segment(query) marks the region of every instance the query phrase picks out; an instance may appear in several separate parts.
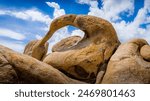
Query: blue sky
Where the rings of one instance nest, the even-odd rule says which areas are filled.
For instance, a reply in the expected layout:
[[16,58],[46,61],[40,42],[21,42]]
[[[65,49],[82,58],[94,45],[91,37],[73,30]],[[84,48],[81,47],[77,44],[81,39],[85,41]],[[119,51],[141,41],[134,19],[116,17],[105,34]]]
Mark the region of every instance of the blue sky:
[[[103,18],[111,22],[113,25],[116,31],[120,41],[123,42],[130,40],[128,39],[137,38],[143,38],[147,40],[150,44],[150,0],[0,0],[0,44],[8,47],[16,51],[23,52],[25,46],[29,41],[42,38],[48,30],[51,22],[55,18],[65,14],[82,14],[91,15]],[[64,38],[69,36],[78,35],[83,36],[84,34],[83,32],[76,28],[72,27],[68,26],[70,27],[65,27],[57,31],[49,41],[50,45],[49,46],[49,51],[54,44]]]

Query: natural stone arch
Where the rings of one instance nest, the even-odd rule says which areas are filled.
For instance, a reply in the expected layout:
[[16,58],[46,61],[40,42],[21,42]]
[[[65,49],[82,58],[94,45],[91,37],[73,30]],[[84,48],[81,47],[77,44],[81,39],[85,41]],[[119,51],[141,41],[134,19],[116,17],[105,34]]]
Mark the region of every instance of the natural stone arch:
[[[72,26],[68,25],[70,26],[67,26],[67,27],[69,31],[68,35],[69,33],[69,37],[67,34],[67,37],[63,38],[62,38],[58,41],[56,42],[58,43],[53,44],[52,48],[51,46],[51,51],[54,52],[58,51],[56,52],[58,52],[67,50],[74,46],[78,44],[78,42],[80,42],[83,38],[85,34],[83,31],[76,27]],[[57,32],[56,31],[57,35],[61,34],[58,32]],[[54,39],[55,36],[56,35],[52,36]]]
[[[76,15],[70,14],[72,15],[66,15],[59,17],[52,21],[50,28],[50,29],[44,37],[39,43],[38,45],[41,46],[43,46],[51,37],[54,33],[54,32],[63,27],[70,25],[78,28],[84,32],[85,32],[84,38],[82,39],[85,39],[95,36],[95,34],[102,33],[105,35],[101,37],[107,36],[106,35],[105,31],[106,33],[107,31],[108,35],[107,37],[113,39],[111,40],[116,39],[117,39],[117,36],[115,31],[112,25],[107,21],[103,19],[97,17],[86,15]],[[96,32],[99,31],[101,32]],[[108,34],[111,33],[110,35]]]
[[[69,76],[73,77],[73,78],[85,81],[94,83],[96,78],[97,74],[101,69],[100,69],[103,64],[106,64],[109,59],[113,53],[120,43],[116,34],[116,32],[112,25],[107,21],[103,19],[97,17],[86,15],[64,15],[54,20],[51,24],[50,29],[46,35],[39,43],[37,47],[40,47],[44,45],[54,33],[57,30],[65,26],[71,25],[76,27],[85,32],[85,34],[84,38],[75,45],[72,47],[61,52],[55,52],[45,57],[43,61],[64,72]],[[38,51],[38,48],[34,48],[36,49],[33,51]]]
[[[77,79],[89,82],[95,82],[96,77],[98,72],[102,70],[103,71],[106,69],[101,69],[101,67],[106,68],[107,65],[106,65],[109,59],[120,43],[117,36],[116,32],[112,25],[112,24],[105,20],[104,19],[93,16],[87,15],[76,15],[70,14],[72,15],[65,15],[57,18],[53,20],[51,24],[50,29],[46,35],[34,45],[32,46],[33,48],[29,51],[31,52],[31,56],[46,63],[51,65],[56,68],[64,72],[68,75],[76,79]],[[80,40],[77,44],[72,46],[72,47],[65,49],[62,50],[64,51],[58,52],[54,52],[50,54],[47,56],[45,56],[47,47],[46,43],[57,30],[68,25],[70,25],[78,28],[83,31],[84,31],[85,34],[82,40]],[[98,77],[96,78],[102,78],[100,77],[102,76]]]

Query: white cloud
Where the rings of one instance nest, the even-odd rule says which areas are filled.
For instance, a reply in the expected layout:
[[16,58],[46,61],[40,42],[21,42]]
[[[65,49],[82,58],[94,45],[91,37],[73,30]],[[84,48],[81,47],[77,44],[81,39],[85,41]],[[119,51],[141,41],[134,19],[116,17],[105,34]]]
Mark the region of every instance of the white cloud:
[[145,0],[144,3],[144,7],[148,9],[150,12],[150,0]]
[[150,42],[150,26],[146,26],[146,28],[140,27],[142,24],[146,24],[150,23],[150,16],[147,14],[150,13],[150,0],[145,0],[144,3],[144,7],[139,10],[136,16],[132,22],[128,22],[122,19],[121,16],[123,13],[125,17],[125,13],[127,17],[132,16],[132,15],[134,12],[134,0],[101,0],[102,2],[102,7],[100,8],[98,7],[98,3],[97,1],[89,0],[78,0],[78,2],[82,4],[86,4],[90,5],[89,11],[88,15],[91,15],[99,17],[106,19],[112,23],[115,28],[119,38],[122,42],[124,42],[130,39],[135,38],[143,38]]
[[81,36],[83,39],[84,35],[84,32],[79,29],[77,30],[73,30],[71,34],[71,36]]
[[37,34],[35,36],[37,40],[43,39],[41,38],[43,37]]
[[[50,24],[52,21],[53,20],[58,17],[66,14],[64,9],[61,9],[58,3],[52,2],[46,2],[46,4],[50,7],[54,9],[53,16],[53,18],[51,18],[47,15],[46,15],[34,8],[35,9],[19,10],[5,10],[7,9],[0,10],[0,15],[6,15],[14,17],[20,19],[27,21],[35,21],[40,22],[46,24],[46,26],[41,29],[44,29],[42,30],[47,32],[49,30]],[[81,36],[83,36],[82,34],[83,32],[79,30],[76,30],[71,33],[69,33],[68,28],[69,27],[66,27],[62,28],[55,32],[53,36],[50,38],[49,43],[50,43],[49,46],[49,51],[51,51],[51,47],[56,43],[60,41],[62,39],[67,37],[71,35],[79,35],[81,32]],[[0,36],[3,36],[18,40],[22,40],[26,37],[22,34],[18,33],[11,30],[1,29],[1,33]],[[41,34],[37,33],[39,34],[35,34],[35,38],[37,39],[41,39],[42,38]],[[11,47],[7,45],[9,44],[7,44],[3,42],[3,44],[4,44],[9,47]],[[10,48],[17,50],[16,48],[12,47]],[[17,43],[13,43],[11,44],[15,44]],[[19,46],[18,47],[19,49]]]
[[[125,24],[121,23],[122,21],[120,23],[113,23],[114,26],[118,34],[119,38],[123,41],[125,41],[132,38],[142,38],[146,39],[150,44],[150,33],[149,33],[150,31],[148,26],[145,28],[140,27],[140,25],[150,23],[149,16],[146,14],[148,14],[148,10],[149,6],[147,6],[147,3],[145,3],[144,7],[139,10],[136,16],[133,21],[134,22],[130,22],[128,23],[124,21],[124,22],[124,23]],[[146,0],[144,1],[146,2]]]
[[[65,10],[60,8],[59,4],[58,4],[54,2],[46,2],[46,4],[50,7],[54,8],[53,18],[51,18],[47,15],[46,15],[34,8],[35,9],[19,10],[5,10],[7,9],[0,10],[0,15],[6,15],[14,17],[20,19],[28,21],[35,21],[40,22],[46,24],[46,25],[43,29],[43,31],[48,31],[50,26],[51,21],[60,16],[65,14]],[[64,38],[69,36],[70,34],[69,35],[68,29],[69,28],[65,27],[55,32],[55,33],[49,41],[50,43],[50,48],[57,42]],[[0,29],[0,36],[8,37],[14,39],[18,40],[22,40],[26,37],[24,35],[13,31],[8,29],[7,30],[5,29]],[[37,39],[41,39],[42,38],[39,34],[39,33],[35,35],[36,40]],[[5,44],[7,43],[2,42],[7,46],[9,46]],[[13,49],[14,49],[14,47],[10,47]],[[14,44],[16,43],[11,43]]]
[[[67,37],[70,36],[68,29],[68,27],[63,27],[65,28],[62,28],[55,32],[53,36],[50,38],[49,43],[49,52],[51,52],[51,49],[54,44],[58,42],[62,39]],[[64,9],[61,9],[58,3],[52,2],[46,2],[46,4],[50,7],[54,8],[53,19],[53,20],[58,17],[66,14]]]
[[89,7],[90,13],[89,11],[88,15],[93,15],[95,16],[104,18],[110,21],[116,21],[121,19],[120,14],[122,14],[126,12],[127,13],[129,14],[126,16],[129,16],[133,14],[134,10],[134,0],[102,0],[102,8],[99,8],[98,6],[98,2],[96,1],[91,1],[89,2],[90,8]]
[[51,7],[56,9],[60,9],[60,7],[57,3],[53,2],[46,2],[47,5]]
[[90,4],[90,1],[95,1],[93,0],[77,0],[78,3],[83,4]]
[[26,38],[26,36],[21,33],[18,33],[8,29],[0,28],[0,36],[7,37],[17,40],[22,40]]
[[61,40],[65,38],[70,36],[69,31],[68,33],[68,29],[69,28],[65,27],[63,28],[62,28],[55,32],[53,36],[50,38],[49,43],[49,52],[51,52],[51,50],[52,46]]
[[49,23],[51,20],[51,18],[47,15],[46,15],[35,9],[30,9],[28,10],[24,10],[20,11],[16,10],[18,11],[14,10],[16,11],[10,10],[0,10],[0,15],[7,15],[11,16],[24,20],[32,21],[36,21],[44,23],[49,24]]
[[[52,20],[49,16],[44,14],[36,9],[19,10],[9,10],[3,9],[1,10],[0,11],[0,15],[6,15],[14,17],[20,19],[27,21],[34,21],[39,22],[46,25],[44,26],[48,28],[49,25]],[[25,40],[23,39],[28,38],[29,40],[30,36],[25,36],[25,34],[21,32],[25,32],[21,30],[20,29],[19,33],[14,31],[17,29],[12,30],[5,28],[0,28],[0,36],[1,36],[17,40]],[[23,52],[23,50],[25,46],[24,44],[21,44],[15,41],[11,40],[10,41],[2,40],[4,41],[0,41],[0,44],[5,45],[5,46],[10,48],[19,52]],[[40,39],[40,36],[36,35],[35,37]],[[35,34],[31,34],[32,38]],[[43,31],[45,31],[44,29],[43,27]],[[19,30],[18,28],[17,30]],[[47,29],[46,31],[48,31]],[[24,41],[23,43],[25,43]]]
[[65,10],[64,9],[60,9],[60,7],[58,3],[52,2],[46,2],[46,4],[50,7],[54,8],[54,13],[53,14],[54,18],[56,18],[65,14]]
[[[150,0],[145,0],[144,7],[139,10],[136,17],[135,18],[132,22],[128,22],[122,19],[121,16],[122,15],[129,17],[134,13],[134,0],[101,0],[102,2],[102,6],[100,9],[98,6],[98,2],[95,0],[76,0],[81,4],[87,4],[90,6],[88,15],[92,15],[106,19],[112,23],[117,32],[119,39],[123,42],[124,42],[132,38],[138,38],[138,37],[147,39],[150,43],[150,25],[146,25],[146,28],[139,27],[143,24],[147,24],[150,23],[150,16],[147,14],[150,13]],[[20,11],[0,10],[0,15],[7,15],[15,17],[23,20],[34,21],[42,22],[42,23],[46,24],[46,27],[42,28],[45,30],[43,31],[48,31],[51,21],[58,17],[63,15],[66,14],[64,9],[60,7],[60,6],[58,3],[54,2],[46,2],[46,4],[50,7],[54,9],[53,18],[51,18],[47,15],[44,14],[36,9],[22,10]],[[68,27],[65,27],[55,32],[51,39],[49,41],[49,47],[50,51],[52,46],[56,43],[60,41],[60,40],[69,36],[78,35],[82,37],[83,37],[84,33],[80,30],[75,30],[71,32],[68,31]],[[2,31],[0,28],[0,32],[3,32],[3,34],[0,33],[0,36],[9,37],[13,39],[19,40],[23,40],[25,37],[24,35],[13,31],[4,29]],[[15,42],[13,43],[13,41],[12,44],[16,45],[16,47],[11,47],[14,46],[8,43],[11,43],[12,42],[5,42],[0,41],[0,43],[2,43],[9,47],[13,48],[11,49],[19,50],[23,49],[23,45]],[[35,38],[40,39],[42,38],[40,33],[37,34],[35,34]]]
[[101,0],[102,2],[102,8],[99,8],[98,5],[98,0],[77,0],[78,2],[78,3],[82,4],[86,4],[90,5],[89,11],[88,15],[93,15],[95,16],[104,18],[110,21],[114,21],[119,20],[121,19],[120,14],[122,14],[126,12],[127,13],[129,14],[126,16],[129,16],[133,14],[134,10],[134,0]]
[[6,11],[0,10],[0,15],[5,15],[6,13]]
[[24,49],[25,45],[22,43],[15,41],[1,40],[0,41],[0,45],[2,45],[9,48],[14,50],[15,51],[22,53]]

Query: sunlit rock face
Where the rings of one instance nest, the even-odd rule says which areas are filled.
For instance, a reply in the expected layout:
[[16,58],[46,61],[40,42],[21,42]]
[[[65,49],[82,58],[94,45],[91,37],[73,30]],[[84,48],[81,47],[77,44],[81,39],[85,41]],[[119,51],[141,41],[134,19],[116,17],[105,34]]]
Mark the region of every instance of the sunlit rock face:
[[149,47],[149,46],[145,40],[141,39],[134,39],[126,43],[120,45],[109,61],[106,73],[102,81],[102,83],[109,83],[113,84],[115,83],[117,84],[124,83],[122,84],[127,83],[150,83],[150,61],[148,60],[149,56],[144,54],[150,54]]
[[[54,34],[50,32],[54,32],[59,29],[63,26],[70,25],[74,26],[80,29],[85,32],[85,34],[84,38],[80,40],[77,44],[72,46],[73,47],[67,47],[59,51],[54,52],[45,57],[43,61],[44,62],[56,68],[65,73],[69,76],[74,78],[80,80],[87,82],[94,83],[96,79],[97,73],[101,70],[101,66],[103,66],[103,64],[106,64],[113,53],[119,45],[120,43],[116,34],[116,32],[111,24],[107,21],[103,19],[97,17],[86,15],[65,15],[58,18],[52,22],[49,33],[47,34]],[[55,47],[57,46],[61,48],[60,44],[65,46],[63,43],[63,41],[68,39],[65,39],[55,45]],[[43,41],[44,40],[48,39],[45,37],[45,39],[43,37]]]
[[[4,46],[0,46],[0,83],[54,83],[56,84],[61,83],[65,84],[74,83],[74,84],[78,83],[91,83],[104,84],[108,83],[111,84],[142,83],[142,84],[146,83],[150,83],[150,46],[145,39],[134,39],[124,43],[120,45],[116,32],[111,24],[107,21],[103,19],[92,16],[86,15],[74,15],[64,15],[53,20],[51,24],[50,29],[44,37],[40,40],[34,40],[28,43],[25,47],[24,53],[22,54],[16,52]],[[68,25],[75,26],[81,30],[85,33],[83,38],[77,36],[73,36],[63,39],[52,47],[52,53],[47,54],[48,46],[47,42],[56,31],[63,27]]]
[[31,56],[39,60],[42,60],[45,55],[46,55],[48,50],[48,46],[49,44],[47,42],[43,45],[39,46],[39,42],[41,41],[38,40],[34,40],[30,42],[25,46],[24,53],[25,54]]

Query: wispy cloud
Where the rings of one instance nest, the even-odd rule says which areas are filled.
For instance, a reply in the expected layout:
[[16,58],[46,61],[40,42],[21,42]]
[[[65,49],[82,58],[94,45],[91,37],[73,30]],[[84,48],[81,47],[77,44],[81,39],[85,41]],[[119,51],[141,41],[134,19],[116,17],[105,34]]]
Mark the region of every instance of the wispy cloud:
[[0,28],[0,36],[11,38],[17,40],[22,40],[26,38],[25,34],[24,36],[23,33],[19,33],[8,29]]
[[77,36],[75,35],[80,36],[83,38],[84,36],[84,32],[79,29],[75,29],[77,30],[73,30],[71,33],[71,36]]
[[96,0],[78,0],[79,3],[84,4],[88,4],[90,6],[88,15],[93,15],[95,16],[104,18],[110,21],[115,21],[121,19],[120,14],[125,13],[125,12],[128,13],[128,16],[132,15],[134,11],[134,0],[101,0],[102,2],[102,6],[100,9],[98,6],[98,1]]
[[[150,42],[150,38],[149,27],[148,22],[150,25],[150,16],[148,14],[150,11],[150,1],[148,0],[144,0],[144,7],[140,9],[132,22],[128,22],[124,20],[123,20],[121,15],[128,16],[126,17],[132,16],[132,15],[134,12],[134,0],[101,0],[102,2],[102,6],[100,9],[98,6],[98,2],[95,0],[78,0],[78,3],[83,4],[88,4],[90,6],[88,15],[91,15],[99,17],[106,19],[112,23],[116,30],[119,38],[122,42],[124,42],[130,39],[135,38],[143,38]],[[146,28],[141,27],[142,24],[146,24]]]
[[76,0],[78,3],[83,4],[90,4],[91,1],[97,1],[95,0]]
[[[63,27],[65,28],[62,28],[55,32],[54,34],[49,41],[49,52],[51,52],[51,49],[54,44],[58,42],[62,39],[67,37],[71,35],[70,34],[68,30],[68,27]],[[46,2],[46,4],[50,7],[54,9],[53,16],[53,20],[58,17],[66,14],[64,9],[61,9],[58,3],[54,2]]]
[[[135,9],[134,0],[101,0],[102,2],[102,7],[99,7],[98,0],[76,0],[80,5],[85,4],[89,5],[89,10],[88,15],[92,15],[106,19],[112,23],[116,30],[119,38],[122,42],[124,42],[132,38],[138,38],[136,37],[147,39],[150,43],[150,0],[144,0],[144,7],[139,10],[133,21],[129,22],[128,22],[122,18],[122,16],[126,16],[127,18],[133,16],[134,10]],[[66,14],[65,9],[55,2],[46,2],[46,3],[49,7],[54,9],[54,11],[52,15],[54,17],[51,17],[36,8],[30,9],[26,9],[22,10],[18,9],[14,10],[15,9],[11,10],[5,8],[0,10],[0,16],[5,15],[13,17],[19,19],[24,20],[24,22],[30,22],[32,27],[32,22],[35,24],[39,23],[36,27],[36,31],[30,32],[29,31],[30,35],[29,37],[24,33],[31,30],[28,30],[24,32],[23,29],[17,29],[11,30],[6,27],[7,28],[0,28],[0,36],[13,39],[14,40],[0,40],[0,44],[2,44],[8,47],[18,51],[22,52],[23,48],[25,47],[24,40],[33,38],[40,39],[44,36],[44,33],[48,31],[50,26],[50,23],[56,18],[62,15]],[[82,37],[83,37],[84,33],[84,32],[78,29],[75,30],[71,32],[69,32],[68,27],[65,27],[55,32],[51,39],[49,41],[49,50],[51,50],[51,47],[60,40],[69,36],[78,35]],[[144,24],[145,28],[140,26]],[[34,25],[33,28],[29,28],[29,29],[34,30]],[[39,31],[38,29],[39,26]],[[37,33],[35,34],[32,33]]]
[[[11,16],[15,18],[21,19],[25,21],[31,21],[40,22],[46,25],[46,26],[42,28],[44,32],[45,31],[48,31],[50,26],[51,21],[58,17],[66,14],[64,9],[60,8],[60,5],[58,3],[54,2],[46,2],[46,4],[50,7],[54,9],[53,16],[53,18],[50,18],[48,15],[44,14],[35,8],[34,9],[18,10],[5,10],[7,9],[0,10],[0,15],[4,15]],[[83,32],[79,30],[76,30],[72,31],[72,33],[68,31],[68,27],[63,27],[65,28],[62,28],[55,32],[51,39],[49,41],[50,45],[49,43],[49,51],[51,51],[52,46],[56,43],[60,41],[62,39],[67,37],[71,35],[79,35],[83,36]],[[1,29],[0,32],[1,34],[2,32],[1,36],[7,37],[17,40],[23,40],[25,37],[23,33],[21,33],[21,34],[8,29]],[[39,33],[35,34],[31,34],[31,36],[35,36],[36,39],[41,39],[43,35],[39,34]],[[2,43],[1,41],[2,44],[15,50],[17,49],[8,45],[10,44],[7,44],[7,39],[6,41]],[[23,46],[19,44],[18,44],[18,48]],[[17,43],[11,43],[16,45],[17,45]],[[20,50],[19,48],[18,50]]]
[[21,52],[22,53],[24,49],[25,45],[21,42],[17,41],[3,40],[0,40],[0,45],[4,45],[5,46],[18,52]]
[[41,36],[37,34],[35,35],[36,39],[40,40],[41,38],[42,40],[42,36]]
[[65,10],[60,8],[59,4],[54,2],[46,2],[46,4],[50,7],[54,8],[54,10],[53,17],[56,18],[65,14]]
[[35,9],[21,10],[22,11],[18,10],[8,10],[2,9],[4,10],[0,10],[0,15],[6,15],[15,17],[23,20],[36,21],[44,23],[49,24],[49,23],[51,20],[51,18],[47,15],[46,15]]
[[[18,9],[14,10],[10,10],[3,8],[5,9],[0,10],[0,15],[4,15],[11,16],[18,19],[24,20],[26,22],[41,22],[39,23],[46,25],[44,26],[48,29],[49,25],[52,20],[49,16],[49,15],[44,14],[35,8],[33,9],[20,10]],[[40,39],[40,36],[37,30],[37,34],[32,34],[31,32],[28,33],[31,33],[30,36],[30,37],[28,36],[25,36],[24,30],[16,29],[12,30],[11,28],[11,30],[6,28],[0,28],[0,36],[7,37],[5,38],[10,38],[15,40],[19,40],[21,40],[19,41],[24,43],[23,39],[24,40],[27,37],[29,41],[29,38],[31,37],[33,37]],[[13,49],[14,50],[20,50],[18,51],[22,52],[23,46],[24,45],[22,45],[17,41],[17,43],[14,41],[12,41],[12,43],[10,41],[6,40],[2,42],[1,40],[0,44],[2,44],[8,47]],[[43,27],[43,32],[45,32],[44,28]],[[15,30],[19,31],[20,32],[15,32]],[[42,30],[42,28],[39,28],[39,30]],[[32,29],[33,31],[34,27],[34,25]],[[15,45],[15,47],[11,47],[14,45]],[[8,44],[9,43],[10,43],[12,44]],[[47,31],[49,30],[47,30],[45,30]]]

